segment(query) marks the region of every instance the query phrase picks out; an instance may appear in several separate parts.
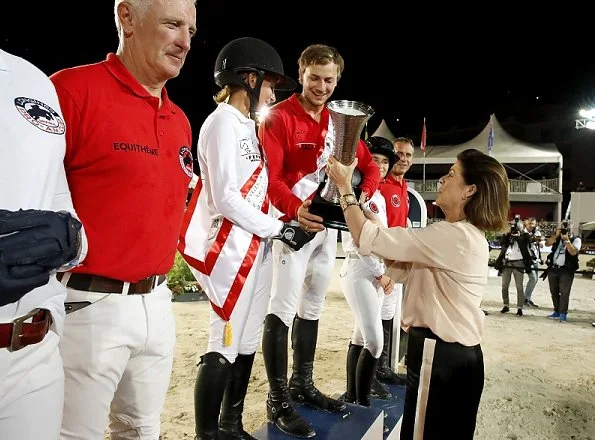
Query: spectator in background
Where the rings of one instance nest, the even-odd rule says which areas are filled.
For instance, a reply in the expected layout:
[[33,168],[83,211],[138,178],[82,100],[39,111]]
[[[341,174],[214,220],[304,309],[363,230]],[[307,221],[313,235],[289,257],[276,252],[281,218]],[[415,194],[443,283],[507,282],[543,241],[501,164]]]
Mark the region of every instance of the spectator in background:
[[582,241],[580,237],[574,235],[570,229],[569,222],[565,220],[557,230],[555,234],[549,237],[546,241],[546,246],[551,246],[552,250],[547,258],[548,270],[544,273],[543,278],[547,277],[548,281],[554,309],[553,313],[547,316],[549,319],[559,319],[560,322],[566,322],[569,302],[570,291],[573,283],[575,271],[578,269],[578,255],[582,245]]
[[532,260],[532,264],[531,269],[528,273],[528,281],[525,287],[525,300],[524,304],[537,309],[539,307],[533,302],[531,298],[538,279],[538,268],[543,263],[541,259],[541,249],[543,246],[541,232],[534,217],[531,217],[525,220],[525,231],[529,236],[529,253]]
[[509,287],[512,275],[514,276],[517,293],[517,316],[522,316],[525,299],[523,287],[523,278],[525,272],[529,273],[532,269],[532,260],[529,253],[530,241],[529,234],[524,231],[524,226],[519,215],[516,215],[511,223],[511,231],[502,236],[501,245],[501,251],[494,265],[502,276],[502,291],[503,307],[500,313],[507,313],[509,310]]

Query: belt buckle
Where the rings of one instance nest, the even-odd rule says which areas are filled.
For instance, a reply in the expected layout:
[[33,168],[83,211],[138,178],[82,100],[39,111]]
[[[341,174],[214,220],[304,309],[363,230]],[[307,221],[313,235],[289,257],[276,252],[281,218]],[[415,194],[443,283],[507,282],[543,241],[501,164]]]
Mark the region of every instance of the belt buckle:
[[32,318],[42,310],[37,308],[25,315],[21,317],[15,318],[12,322],[13,326],[10,345],[7,349],[12,352],[17,351],[25,347],[21,342],[22,332],[22,328],[25,321]]

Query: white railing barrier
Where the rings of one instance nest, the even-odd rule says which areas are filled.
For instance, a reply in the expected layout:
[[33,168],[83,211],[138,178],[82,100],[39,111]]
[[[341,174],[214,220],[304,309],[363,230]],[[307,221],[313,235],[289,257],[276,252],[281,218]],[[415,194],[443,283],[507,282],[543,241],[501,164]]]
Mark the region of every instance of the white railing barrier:
[[[509,180],[509,191],[512,193],[558,193],[558,187],[559,179],[555,178],[554,179],[528,180],[521,180],[519,179]],[[420,192],[437,192],[438,184],[438,179],[424,180],[408,180],[406,181],[416,190]]]

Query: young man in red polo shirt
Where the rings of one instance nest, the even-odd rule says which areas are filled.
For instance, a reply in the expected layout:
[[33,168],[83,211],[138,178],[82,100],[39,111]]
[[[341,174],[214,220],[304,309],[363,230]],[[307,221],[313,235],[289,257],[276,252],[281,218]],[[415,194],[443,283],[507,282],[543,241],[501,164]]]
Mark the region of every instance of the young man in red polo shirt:
[[[315,43],[304,50],[299,59],[299,81],[303,88],[301,92],[272,107],[264,123],[260,128],[260,139],[263,144],[269,164],[269,192],[273,205],[289,219],[297,220],[306,231],[318,231],[314,239],[296,253],[280,242],[273,245],[274,265],[273,286],[263,334],[263,352],[270,390],[267,402],[268,417],[283,431],[301,437],[310,437],[316,435],[307,422],[301,418],[290,403],[289,399],[334,412],[344,410],[345,404],[322,394],[314,385],[312,377],[319,318],[322,312],[326,293],[334,268],[337,244],[337,229],[324,229],[322,223],[323,219],[309,212],[310,200],[316,192],[328,159],[334,148],[334,131],[329,128],[330,115],[326,105],[333,93],[344,67],[344,60],[335,48]],[[362,176],[361,190],[370,197],[376,190],[380,179],[379,172],[364,142],[360,140],[356,154]],[[288,330],[292,322],[293,373],[288,384],[287,377],[287,361]]]
[[108,55],[104,62],[59,71],[51,77],[56,87],[67,125],[65,168],[75,208],[87,230],[90,251],[84,265],[60,278],[67,289],[65,332],[59,347],[64,359],[65,381],[65,400],[61,439],[102,440],[108,419],[111,439],[158,439],[160,432],[160,418],[170,378],[175,345],[175,326],[170,292],[164,279],[173,264],[190,181],[193,174],[190,125],[183,111],[170,100],[165,88],[166,81],[178,75],[190,48],[190,40],[196,29],[196,9],[194,0],[134,2],[116,1],[115,15],[120,42],[117,53]]
[[[409,200],[406,180],[404,176],[412,164],[414,151],[413,142],[409,138],[399,137],[392,142],[398,159],[388,176],[380,184],[380,190],[386,201],[388,227],[406,227],[409,211]],[[381,314],[384,337],[383,350],[378,363],[376,378],[382,382],[393,384],[404,385],[404,379],[391,370],[388,356],[395,314],[402,298],[402,285],[396,283],[392,293],[384,297]],[[383,391],[376,382],[374,392],[378,395],[382,395]]]

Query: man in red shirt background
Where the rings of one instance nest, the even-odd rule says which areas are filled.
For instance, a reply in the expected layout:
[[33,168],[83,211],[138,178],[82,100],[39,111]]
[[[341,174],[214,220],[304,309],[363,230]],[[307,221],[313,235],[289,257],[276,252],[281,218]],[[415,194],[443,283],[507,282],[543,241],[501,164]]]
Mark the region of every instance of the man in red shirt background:
[[[315,43],[304,50],[299,59],[299,81],[303,88],[301,94],[296,94],[272,107],[260,129],[260,139],[263,144],[269,165],[269,192],[272,202],[285,219],[298,221],[304,230],[317,231],[316,237],[299,251],[292,251],[280,242],[273,245],[274,259],[273,288],[264,327],[262,349],[270,388],[267,403],[267,416],[284,432],[301,437],[311,437],[316,434],[311,427],[293,408],[289,399],[334,412],[341,411],[346,407],[344,403],[324,395],[315,387],[312,377],[319,318],[323,309],[325,296],[334,270],[337,244],[337,229],[324,229],[322,218],[309,212],[310,201],[324,177],[324,169],[334,146],[334,132],[326,104],[333,93],[344,67],[344,60],[335,48]],[[361,191],[371,196],[377,188],[380,179],[378,170],[364,142],[360,141],[357,148],[358,167],[362,175]],[[288,384],[287,378],[288,358],[288,330],[292,322],[293,374]]]

